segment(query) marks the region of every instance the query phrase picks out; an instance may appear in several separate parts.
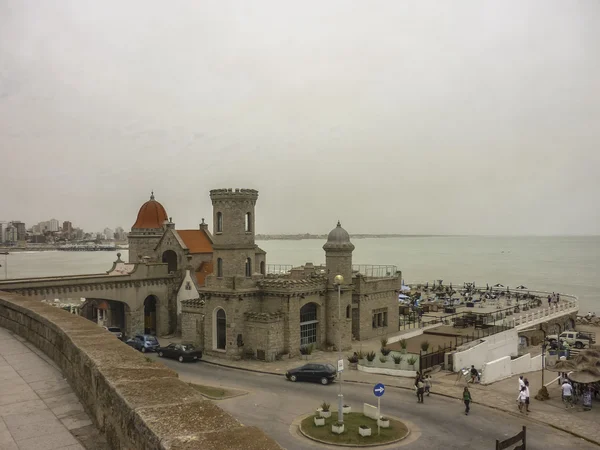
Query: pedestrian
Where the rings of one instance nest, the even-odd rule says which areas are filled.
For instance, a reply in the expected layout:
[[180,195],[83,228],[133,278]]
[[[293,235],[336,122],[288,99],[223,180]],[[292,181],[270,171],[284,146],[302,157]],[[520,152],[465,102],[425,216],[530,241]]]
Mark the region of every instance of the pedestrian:
[[465,385],[463,392],[463,401],[465,405],[465,415],[468,415],[470,410],[470,403],[472,399],[469,389]]
[[565,380],[561,388],[562,390],[562,397],[563,401],[565,404],[565,408],[568,409],[569,407],[573,408],[572,400],[573,388],[570,383],[566,380]]
[[476,379],[478,382],[479,380],[479,373],[477,369],[472,364],[470,371],[471,379],[471,383],[474,383]]
[[417,383],[417,391],[418,403],[423,403],[424,385],[423,379],[419,379]]
[[430,394],[431,389],[432,385],[432,379],[431,375],[427,375],[425,378],[424,382],[425,386],[425,392],[428,397]]
[[519,393],[525,385],[522,374],[519,378]]
[[528,413],[530,412],[529,406],[530,404],[530,395],[529,382],[527,378],[525,378],[524,381],[526,396],[525,405],[527,414]]
[[524,385],[521,389],[517,398],[519,412],[523,412],[526,402],[527,395],[525,386]]

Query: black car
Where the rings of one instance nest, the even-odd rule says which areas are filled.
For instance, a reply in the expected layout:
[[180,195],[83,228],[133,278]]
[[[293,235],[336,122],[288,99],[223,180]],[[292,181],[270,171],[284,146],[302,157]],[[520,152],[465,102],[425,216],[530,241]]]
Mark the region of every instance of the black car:
[[336,368],[330,364],[311,363],[297,368],[288,370],[285,375],[287,379],[294,382],[297,381],[306,381],[319,382],[324,385],[334,381],[336,374]]
[[158,347],[157,352],[159,357],[164,357],[176,359],[180,362],[189,361],[193,361],[201,359],[202,355],[202,351],[198,349],[191,344],[180,344],[172,343],[165,347]]

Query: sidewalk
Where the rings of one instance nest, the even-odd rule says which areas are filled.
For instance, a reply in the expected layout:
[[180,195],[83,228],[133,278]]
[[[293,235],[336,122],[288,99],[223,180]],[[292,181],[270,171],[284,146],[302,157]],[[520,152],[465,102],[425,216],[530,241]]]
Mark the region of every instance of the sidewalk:
[[[527,417],[530,420],[545,424],[596,444],[600,446],[600,404],[594,405],[592,410],[584,412],[581,406],[566,411],[562,403],[560,389],[556,382],[548,386],[550,400],[545,402],[534,399],[541,385],[541,371],[524,374],[529,379],[531,391],[531,411]],[[207,356],[203,356],[203,361],[207,363],[244,370],[279,375],[283,376],[287,370],[311,362],[337,364],[337,353],[317,351],[311,355],[310,361],[305,361],[297,358],[272,362],[245,360],[234,361]],[[516,401],[518,390],[518,375],[509,379],[486,386],[475,384],[468,385],[474,400],[473,403],[496,409],[517,416],[524,415],[518,411]],[[348,369],[345,361],[346,368],[343,374],[343,381],[373,385],[380,382],[387,386],[413,390],[414,379],[367,373]],[[433,373],[432,393],[462,400],[462,394],[466,381],[455,373],[447,372]],[[545,371],[545,383],[548,383],[556,377],[554,373]],[[347,351],[342,355],[346,359]],[[473,412],[476,414],[476,407]]]

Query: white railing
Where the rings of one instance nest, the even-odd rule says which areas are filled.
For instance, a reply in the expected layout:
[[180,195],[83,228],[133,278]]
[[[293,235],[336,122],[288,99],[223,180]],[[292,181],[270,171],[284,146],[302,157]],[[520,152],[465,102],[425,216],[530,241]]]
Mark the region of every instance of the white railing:
[[558,317],[576,312],[579,310],[579,306],[578,301],[575,297],[571,297],[549,307],[547,307],[516,317],[511,321],[513,326],[519,328],[531,325],[538,322],[544,322],[549,318]]

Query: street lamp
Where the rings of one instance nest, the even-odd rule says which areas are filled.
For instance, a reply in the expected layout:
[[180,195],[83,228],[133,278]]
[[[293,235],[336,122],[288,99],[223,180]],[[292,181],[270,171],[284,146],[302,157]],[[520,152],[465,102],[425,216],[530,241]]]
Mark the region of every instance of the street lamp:
[[[338,291],[338,366],[340,361],[344,361],[342,359],[342,343],[341,320],[341,286],[344,281],[343,275],[336,275],[334,279],[334,284],[337,285]],[[342,373],[338,368],[339,385],[338,404],[338,422],[343,423],[343,405],[342,382]]]

